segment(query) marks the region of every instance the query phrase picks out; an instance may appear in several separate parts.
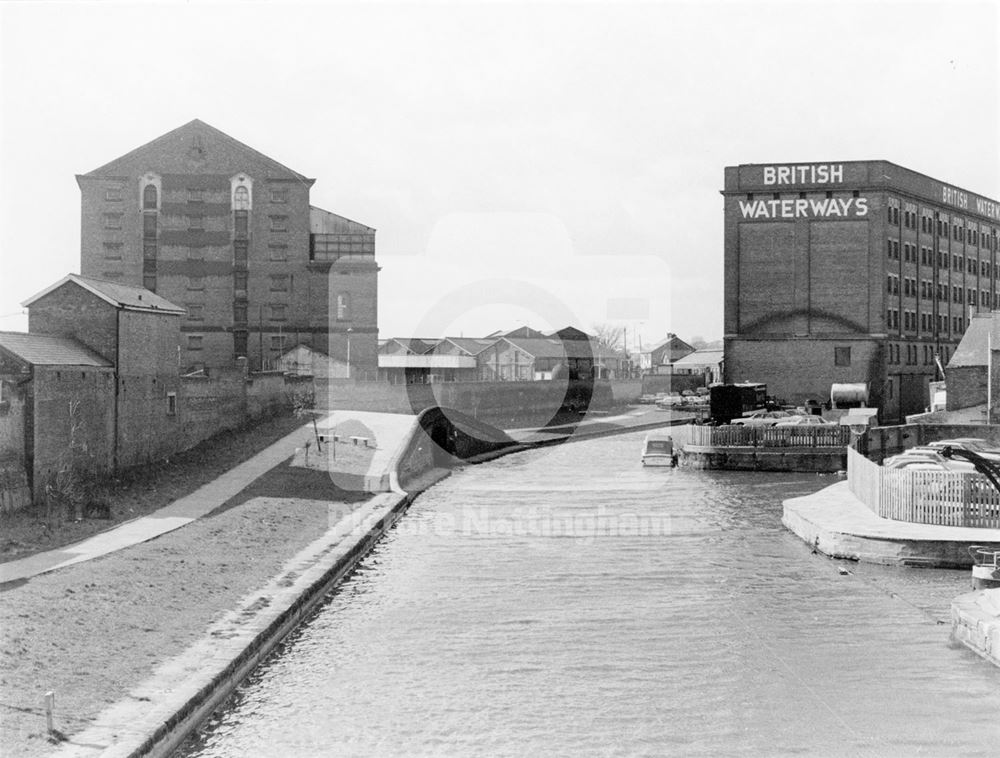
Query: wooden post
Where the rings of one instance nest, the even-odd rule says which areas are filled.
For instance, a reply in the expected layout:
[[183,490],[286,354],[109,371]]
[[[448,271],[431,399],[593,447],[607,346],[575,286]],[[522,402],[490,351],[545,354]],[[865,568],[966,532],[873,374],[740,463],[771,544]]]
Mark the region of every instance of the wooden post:
[[44,696],[44,702],[46,717],[47,733],[51,735],[54,730],[53,718],[54,700],[54,691],[47,691]]

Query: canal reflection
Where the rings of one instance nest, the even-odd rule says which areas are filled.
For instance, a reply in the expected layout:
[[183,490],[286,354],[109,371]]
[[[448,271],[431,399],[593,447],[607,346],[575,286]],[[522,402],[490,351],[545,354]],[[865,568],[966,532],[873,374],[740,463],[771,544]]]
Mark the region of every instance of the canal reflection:
[[545,756],[612,755],[996,755],[1000,737],[1000,671],[949,640],[948,603],[970,583],[965,572],[889,568],[837,562],[816,554],[780,525],[781,499],[812,492],[835,481],[829,476],[644,469],[639,465],[642,435],[628,435],[522,453],[462,470],[418,498],[410,512],[308,624],[300,628],[183,750],[184,756],[358,755]]

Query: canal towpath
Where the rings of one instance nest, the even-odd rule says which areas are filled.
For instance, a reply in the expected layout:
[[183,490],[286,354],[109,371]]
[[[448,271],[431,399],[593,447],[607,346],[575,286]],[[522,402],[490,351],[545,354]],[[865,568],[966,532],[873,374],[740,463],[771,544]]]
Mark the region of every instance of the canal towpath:
[[[29,579],[35,576],[91,560],[154,539],[208,515],[236,496],[264,474],[315,443],[315,431],[311,422],[296,430],[197,490],[152,513],[126,522],[80,542],[0,564],[0,586]],[[690,416],[635,407],[626,413],[609,416],[594,413],[574,423],[542,428],[511,429],[505,431],[522,446],[533,446],[671,425],[688,420]],[[352,411],[332,411],[317,421],[317,428],[328,431],[341,423],[353,421],[369,429],[380,444],[373,449],[367,478],[377,480],[383,477],[404,440],[413,432],[416,417],[411,415]]]

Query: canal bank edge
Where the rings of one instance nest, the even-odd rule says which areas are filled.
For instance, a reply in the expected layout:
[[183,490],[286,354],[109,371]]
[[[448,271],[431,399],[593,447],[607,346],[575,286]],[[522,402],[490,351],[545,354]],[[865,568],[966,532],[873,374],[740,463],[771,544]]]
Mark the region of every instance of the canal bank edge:
[[846,481],[842,481],[809,495],[783,501],[783,524],[812,547],[831,557],[888,565],[917,566],[933,568],[970,568],[973,562],[967,548],[974,544],[1000,548],[1000,530],[965,527],[953,527],[895,521],[878,517],[852,494]]
[[[421,445],[425,432],[416,423],[402,431],[387,459],[384,482],[396,491],[374,495],[362,508],[332,526],[325,534],[294,556],[267,585],[244,598],[238,607],[210,626],[203,638],[179,655],[158,667],[153,674],[123,699],[103,711],[90,726],[73,735],[54,753],[61,758],[169,756],[232,694],[243,679],[324,600],[327,594],[343,580],[397,521],[420,493],[451,473],[445,469],[433,468]],[[478,455],[471,462],[486,461],[512,453],[574,439],[585,439],[633,432],[678,423],[666,419],[657,422],[559,435],[559,439],[532,440]],[[409,468],[412,476],[405,492],[398,489],[400,472]]]
[[1000,667],[1000,589],[987,589],[961,595],[954,600],[951,605],[952,634],[954,638],[979,655],[995,665]]

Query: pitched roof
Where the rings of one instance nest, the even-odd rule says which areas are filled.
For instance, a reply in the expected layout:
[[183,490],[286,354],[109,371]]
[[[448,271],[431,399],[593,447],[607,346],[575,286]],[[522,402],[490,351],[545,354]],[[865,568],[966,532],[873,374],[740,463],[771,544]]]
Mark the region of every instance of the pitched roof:
[[670,344],[676,341],[677,344],[694,352],[695,348],[674,334],[669,334],[666,338],[648,347],[644,347],[641,352],[646,353],[650,353]]
[[475,355],[496,342],[494,339],[482,338],[446,337],[443,341],[451,342],[463,351],[471,355]]
[[1000,349],[1000,313],[991,313],[973,316],[967,329],[955,351],[948,363],[948,368],[976,366],[986,366],[988,362],[988,350],[991,342],[994,349]]
[[112,363],[84,345],[71,338],[47,335],[16,332],[0,332],[0,347],[33,365],[54,365],[111,367]]
[[238,149],[251,152],[278,173],[311,184],[314,180],[310,179],[210,125],[198,119],[193,120],[164,134],[117,158],[110,162],[82,175],[86,177],[117,176],[121,171],[121,165],[126,163],[139,154],[152,151],[166,143],[190,135],[193,141],[204,135],[227,142]]
[[384,344],[379,346],[381,352],[391,343],[395,343],[405,349],[408,353],[420,355],[425,353],[434,347],[440,341],[435,339],[407,338],[388,338]]
[[26,307],[64,285],[71,282],[80,286],[116,307],[131,310],[150,312],[160,312],[177,315],[182,315],[187,311],[161,297],[153,292],[142,287],[70,274],[22,303]]
[[720,349],[702,349],[688,354],[674,362],[674,367],[714,365],[722,362],[724,355],[724,350]]

